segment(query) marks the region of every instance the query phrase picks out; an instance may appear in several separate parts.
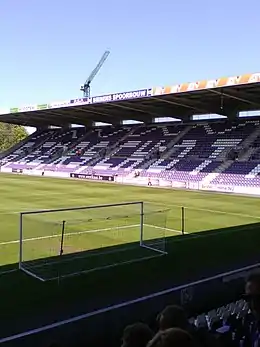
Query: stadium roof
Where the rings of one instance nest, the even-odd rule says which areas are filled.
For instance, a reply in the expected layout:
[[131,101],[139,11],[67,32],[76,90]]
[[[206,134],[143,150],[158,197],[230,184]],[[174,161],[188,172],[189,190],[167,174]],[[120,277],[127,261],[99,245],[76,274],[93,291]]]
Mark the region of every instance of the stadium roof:
[[0,110],[0,121],[8,123],[39,127],[48,125],[61,126],[72,124],[90,125],[94,122],[102,122],[116,124],[123,120],[134,120],[149,123],[155,118],[166,117],[173,117],[188,121],[192,115],[207,114],[219,114],[231,118],[236,116],[239,111],[247,111],[260,110],[260,73],[245,75],[221,78],[213,80],[195,82],[163,87],[155,87],[129,92],[111,94],[95,97],[68,100],[61,102],[53,102],[49,104],[30,105],[19,108],[12,108],[8,110]]

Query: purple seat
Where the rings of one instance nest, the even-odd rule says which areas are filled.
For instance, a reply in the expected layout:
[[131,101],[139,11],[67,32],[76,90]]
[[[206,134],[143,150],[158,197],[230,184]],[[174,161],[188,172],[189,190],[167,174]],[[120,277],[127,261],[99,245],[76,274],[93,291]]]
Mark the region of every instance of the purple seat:
[[127,175],[136,169],[140,170],[140,175],[179,181],[200,182],[210,173],[219,173],[210,182],[215,184],[259,186],[260,158],[260,135],[255,138],[251,144],[249,161],[240,161],[232,159],[223,172],[223,163],[228,159],[228,155],[235,149],[239,152],[243,146],[243,141],[251,135],[260,124],[259,119],[239,119],[235,121],[223,120],[183,124],[182,123],[123,126],[109,126],[93,128],[50,129],[37,132],[30,136],[26,142],[2,159],[2,166],[17,169],[35,168],[55,171],[70,172],[77,170],[83,173],[87,173],[93,170],[100,173]]

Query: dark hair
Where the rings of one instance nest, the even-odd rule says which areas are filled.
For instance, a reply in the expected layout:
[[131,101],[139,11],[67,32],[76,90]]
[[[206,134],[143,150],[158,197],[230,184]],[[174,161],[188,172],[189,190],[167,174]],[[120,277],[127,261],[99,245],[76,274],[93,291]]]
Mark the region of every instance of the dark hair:
[[171,328],[184,328],[187,326],[188,322],[187,316],[185,310],[180,306],[174,305],[170,305],[172,306],[167,306],[160,314],[158,317],[159,325],[160,325],[160,329],[163,330]]
[[151,340],[154,334],[153,333],[149,326],[143,323],[138,322],[132,325],[127,326],[124,330],[123,334],[123,338],[124,346],[135,347],[145,347],[150,340]]
[[189,333],[184,330],[177,328],[173,328],[162,331],[161,331],[152,339],[148,345],[148,347],[170,347],[174,346],[189,347],[194,347],[195,343],[192,337]]
[[246,281],[249,282],[254,282],[260,285],[260,273],[258,272],[256,273],[252,273],[248,275],[250,276],[248,276]]

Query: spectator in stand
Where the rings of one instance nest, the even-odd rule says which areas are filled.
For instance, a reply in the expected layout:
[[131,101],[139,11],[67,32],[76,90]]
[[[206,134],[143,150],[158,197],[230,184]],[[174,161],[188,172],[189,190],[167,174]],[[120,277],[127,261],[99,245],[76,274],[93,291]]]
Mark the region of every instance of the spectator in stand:
[[188,322],[185,310],[181,307],[176,305],[170,305],[172,306],[168,306],[158,315],[159,330],[163,331],[164,330],[171,328],[177,327],[183,329],[185,329],[189,323]]
[[170,328],[172,329],[167,329],[163,331],[161,331],[148,343],[147,347],[198,347],[198,346],[191,335],[187,332],[181,329],[177,328]]
[[260,321],[260,273],[256,273],[252,274],[247,278],[245,290],[245,299],[246,299],[253,314],[257,321]]
[[207,346],[213,347],[217,345],[217,342],[213,336],[204,330],[200,330],[196,329],[196,327],[189,323],[188,318],[185,311],[182,307],[176,305],[167,306],[158,316],[159,330],[162,331],[172,328],[178,328],[188,332],[193,338],[196,342],[196,345],[198,346],[209,347]]
[[123,334],[122,343],[122,347],[146,347],[148,343],[153,337],[153,333],[151,329],[146,324],[142,323],[135,323],[135,324],[127,326],[124,331]]
[[158,147],[156,155],[158,160],[160,159],[160,149]]
[[247,335],[249,335],[249,331],[251,336],[245,336],[244,338],[246,343],[241,346],[246,346],[248,345],[256,347],[260,347],[260,273],[254,273],[249,276],[246,282],[245,291],[245,299],[248,303],[254,318],[253,317],[254,322],[250,324],[250,320],[248,318],[247,326],[245,330],[247,330]]

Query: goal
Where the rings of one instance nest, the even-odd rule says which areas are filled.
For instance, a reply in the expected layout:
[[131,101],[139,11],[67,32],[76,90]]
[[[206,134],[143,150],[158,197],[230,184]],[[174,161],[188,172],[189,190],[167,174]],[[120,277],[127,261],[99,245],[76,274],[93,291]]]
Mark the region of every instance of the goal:
[[46,210],[24,212],[20,213],[20,243],[19,268],[28,274],[42,281],[58,279],[129,263],[135,262],[167,254],[166,249],[166,227],[168,210],[159,208],[154,205],[137,202],[124,203]]

